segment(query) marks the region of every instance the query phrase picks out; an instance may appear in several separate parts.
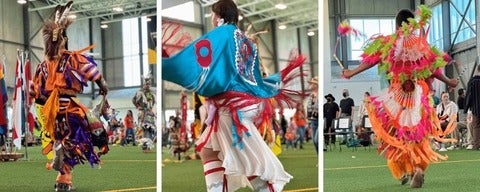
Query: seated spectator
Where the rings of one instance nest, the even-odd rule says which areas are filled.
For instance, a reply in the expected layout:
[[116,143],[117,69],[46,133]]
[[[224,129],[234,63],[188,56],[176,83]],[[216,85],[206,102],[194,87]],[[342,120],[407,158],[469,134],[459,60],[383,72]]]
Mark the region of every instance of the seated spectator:
[[294,146],[294,142],[297,138],[296,137],[296,130],[294,125],[292,125],[288,127],[286,132],[284,136],[285,137],[286,147],[287,151],[290,146],[295,150],[297,148]]
[[356,128],[356,135],[359,142],[362,146],[368,146],[372,144],[370,134],[371,136],[372,132],[360,125],[357,125]]

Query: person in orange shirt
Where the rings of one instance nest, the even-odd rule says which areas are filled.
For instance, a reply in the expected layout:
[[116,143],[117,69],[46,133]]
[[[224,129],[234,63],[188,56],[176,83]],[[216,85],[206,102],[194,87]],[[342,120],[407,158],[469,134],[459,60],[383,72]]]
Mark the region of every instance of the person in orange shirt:
[[[126,140],[129,136],[130,135],[132,139],[133,146],[135,146],[136,145],[135,140],[135,131],[134,127],[135,127],[133,115],[133,112],[130,110],[128,110],[126,115],[124,118],[125,134],[125,138]],[[128,142],[127,140],[125,144],[128,144]]]
[[297,106],[296,112],[294,113],[293,120],[294,120],[297,127],[296,131],[297,135],[297,139],[294,145],[295,149],[298,143],[299,144],[299,148],[302,149],[303,149],[303,143],[305,136],[307,122],[306,120],[306,116],[303,107],[301,103],[300,102]]
[[295,123],[293,119],[293,117],[291,117],[290,120],[290,122],[288,126],[287,130],[285,134],[286,143],[286,147],[287,151],[290,145],[295,151],[296,149],[294,145],[295,144],[293,144],[296,138],[296,127]]

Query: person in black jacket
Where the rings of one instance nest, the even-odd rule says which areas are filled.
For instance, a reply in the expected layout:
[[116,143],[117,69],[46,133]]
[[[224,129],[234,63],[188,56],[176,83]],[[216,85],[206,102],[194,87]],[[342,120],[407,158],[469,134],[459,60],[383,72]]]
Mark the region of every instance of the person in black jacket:
[[281,135],[281,142],[282,144],[286,144],[285,134],[287,130],[288,125],[288,121],[286,119],[284,114],[282,113],[284,112],[279,112],[280,118],[280,127],[282,132]]
[[[323,117],[325,122],[324,133],[324,134],[329,133],[334,133],[335,131],[333,124],[334,119],[338,117],[339,115],[339,107],[337,103],[335,101],[335,97],[331,94],[329,94],[324,97],[327,101],[323,106]],[[324,138],[325,143],[324,147],[324,151],[326,151],[326,145],[328,145],[330,140],[332,142],[330,143],[335,143],[336,137],[335,139],[335,135],[325,135]]]
[[464,112],[465,114],[469,110],[471,111],[472,119],[471,127],[472,141],[472,149],[475,150],[479,150],[480,146],[480,99],[479,101],[480,93],[480,66],[478,66],[475,75],[470,79],[468,83],[466,96],[465,101]]

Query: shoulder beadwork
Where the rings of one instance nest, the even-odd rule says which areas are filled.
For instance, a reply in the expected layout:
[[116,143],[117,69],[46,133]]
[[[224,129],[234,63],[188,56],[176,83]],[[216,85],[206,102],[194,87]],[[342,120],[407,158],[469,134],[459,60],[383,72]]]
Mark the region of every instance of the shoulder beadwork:
[[254,69],[256,65],[257,49],[253,42],[240,30],[236,29],[234,32],[236,54],[235,57],[235,65],[239,75],[248,83],[252,85],[258,85],[254,75]]

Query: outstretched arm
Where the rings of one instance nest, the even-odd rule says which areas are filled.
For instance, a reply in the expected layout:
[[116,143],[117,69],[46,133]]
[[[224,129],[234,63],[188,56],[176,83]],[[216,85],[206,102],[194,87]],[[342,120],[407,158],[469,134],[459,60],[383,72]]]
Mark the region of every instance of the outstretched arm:
[[439,72],[435,72],[432,76],[439,80],[443,82],[449,86],[451,88],[455,88],[458,84],[458,80],[453,78],[452,79],[445,76],[443,73]]
[[375,65],[368,64],[366,63],[362,63],[355,68],[350,70],[351,69],[343,69],[342,72],[342,76],[348,79],[368,69],[369,69]]
[[101,95],[105,95],[103,96],[107,95],[108,91],[108,89],[105,79],[102,77],[99,78],[95,81],[97,85],[98,85],[100,89],[99,94]]

